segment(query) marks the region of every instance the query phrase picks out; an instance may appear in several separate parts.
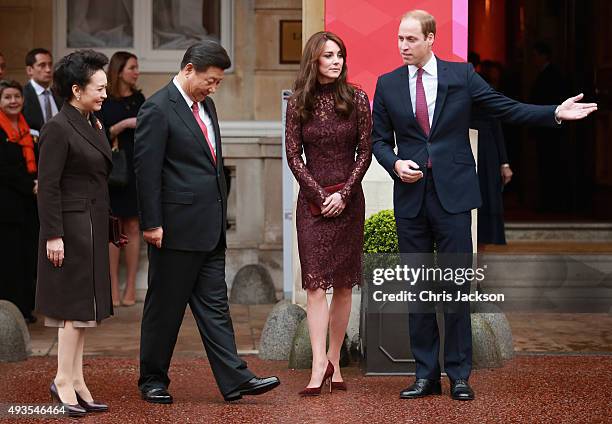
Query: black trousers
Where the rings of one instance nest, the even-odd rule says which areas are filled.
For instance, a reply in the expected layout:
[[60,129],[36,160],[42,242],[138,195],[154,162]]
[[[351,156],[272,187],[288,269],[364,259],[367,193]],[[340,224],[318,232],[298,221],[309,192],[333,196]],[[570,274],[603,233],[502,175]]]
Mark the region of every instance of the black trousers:
[[[414,218],[396,218],[399,247],[402,254],[424,254],[433,252],[434,241],[438,254],[460,254],[461,259],[467,267],[466,258],[471,259],[472,248],[470,211],[454,214],[447,212],[442,206],[437,195],[431,168],[425,171],[426,191],[420,213]],[[471,371],[472,363],[472,339],[469,303],[461,304],[453,303],[450,313],[445,310],[444,319],[445,342],[444,347],[444,369],[451,380],[468,379]],[[416,364],[416,378],[436,379],[440,378],[439,354],[440,344],[436,313],[432,312],[409,312],[409,327],[411,348]],[[415,255],[424,259],[427,255]]]
[[188,303],[195,318],[215,379],[222,394],[226,395],[254,376],[245,362],[238,356],[228,302],[225,275],[225,247],[220,243],[214,251],[206,252],[181,251],[162,248],[158,249],[149,245],[149,265],[148,288],[145,300],[141,330],[140,365],[139,387],[142,391],[157,387],[167,387],[170,383],[168,371],[179,331]]

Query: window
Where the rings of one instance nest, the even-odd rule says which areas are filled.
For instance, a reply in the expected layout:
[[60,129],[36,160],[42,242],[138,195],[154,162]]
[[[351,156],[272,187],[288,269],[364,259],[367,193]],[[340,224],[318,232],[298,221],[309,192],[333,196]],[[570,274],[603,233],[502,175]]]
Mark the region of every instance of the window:
[[59,57],[77,49],[90,48],[103,52],[109,57],[118,50],[130,51],[138,56],[141,70],[147,72],[176,72],[184,52],[189,45],[201,40],[212,39],[221,43],[233,59],[232,26],[233,0],[104,0],[56,0],[54,14],[55,30],[54,41],[54,54]]

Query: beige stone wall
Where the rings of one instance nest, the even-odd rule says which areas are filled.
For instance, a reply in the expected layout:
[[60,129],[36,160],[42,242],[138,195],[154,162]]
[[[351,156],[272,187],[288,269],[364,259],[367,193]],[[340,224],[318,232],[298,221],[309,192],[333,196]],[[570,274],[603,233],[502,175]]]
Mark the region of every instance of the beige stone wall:
[[[301,0],[234,0],[234,69],[227,74],[220,90],[214,97],[221,120],[273,120],[280,121],[280,89],[291,88],[298,65],[279,63],[279,21],[283,19],[301,19]],[[53,51],[53,0],[0,0],[0,50],[6,57],[8,68],[7,77],[23,82],[27,80],[24,67],[24,56],[32,47],[43,47]],[[168,83],[173,73],[142,73],[138,84],[147,97]]]
[[22,83],[26,82],[27,78],[25,71],[25,54],[34,47],[42,47],[52,50],[53,38],[53,5],[51,1],[45,0],[0,0],[0,50],[3,54],[7,63],[7,71],[5,78],[14,79]]

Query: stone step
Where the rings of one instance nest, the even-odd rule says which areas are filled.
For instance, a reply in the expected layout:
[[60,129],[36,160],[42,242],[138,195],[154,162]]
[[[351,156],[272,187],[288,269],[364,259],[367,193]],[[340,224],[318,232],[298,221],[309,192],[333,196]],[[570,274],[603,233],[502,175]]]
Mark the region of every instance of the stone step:
[[506,232],[506,237],[508,241],[517,241],[521,240],[528,241],[568,241],[607,242],[612,242],[612,223],[598,222],[585,223],[561,222],[557,223],[525,222],[506,222],[505,226]]
[[559,312],[607,312],[612,310],[612,254],[503,254],[487,253],[478,256],[478,267],[485,267],[485,279],[480,286],[492,293],[504,293],[506,298],[505,311],[512,305],[512,309],[544,309]]

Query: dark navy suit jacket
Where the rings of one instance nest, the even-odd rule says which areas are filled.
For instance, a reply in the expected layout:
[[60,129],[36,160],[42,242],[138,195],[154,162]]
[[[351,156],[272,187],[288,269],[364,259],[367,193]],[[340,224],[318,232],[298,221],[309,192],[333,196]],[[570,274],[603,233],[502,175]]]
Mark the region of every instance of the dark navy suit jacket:
[[[410,95],[408,66],[403,66],[378,78],[373,104],[373,131],[372,135],[373,153],[378,161],[394,179],[394,203],[395,215],[402,218],[414,218],[420,211],[424,195],[425,177],[414,183],[403,183],[394,171],[394,164],[398,159],[415,161],[425,173],[432,171],[438,197],[444,209],[451,214],[468,211],[481,205],[481,199],[474,159],[470,148],[469,131],[472,103],[476,104],[491,115],[509,123],[543,126],[555,126],[554,111],[557,106],[539,106],[520,103],[504,96],[493,89],[475,72],[471,64],[445,61],[436,57],[438,69],[438,83],[436,104],[431,128],[428,138],[417,122],[413,112]],[[427,158],[431,158],[432,170],[426,169]],[[397,144],[397,154],[393,150]]]

